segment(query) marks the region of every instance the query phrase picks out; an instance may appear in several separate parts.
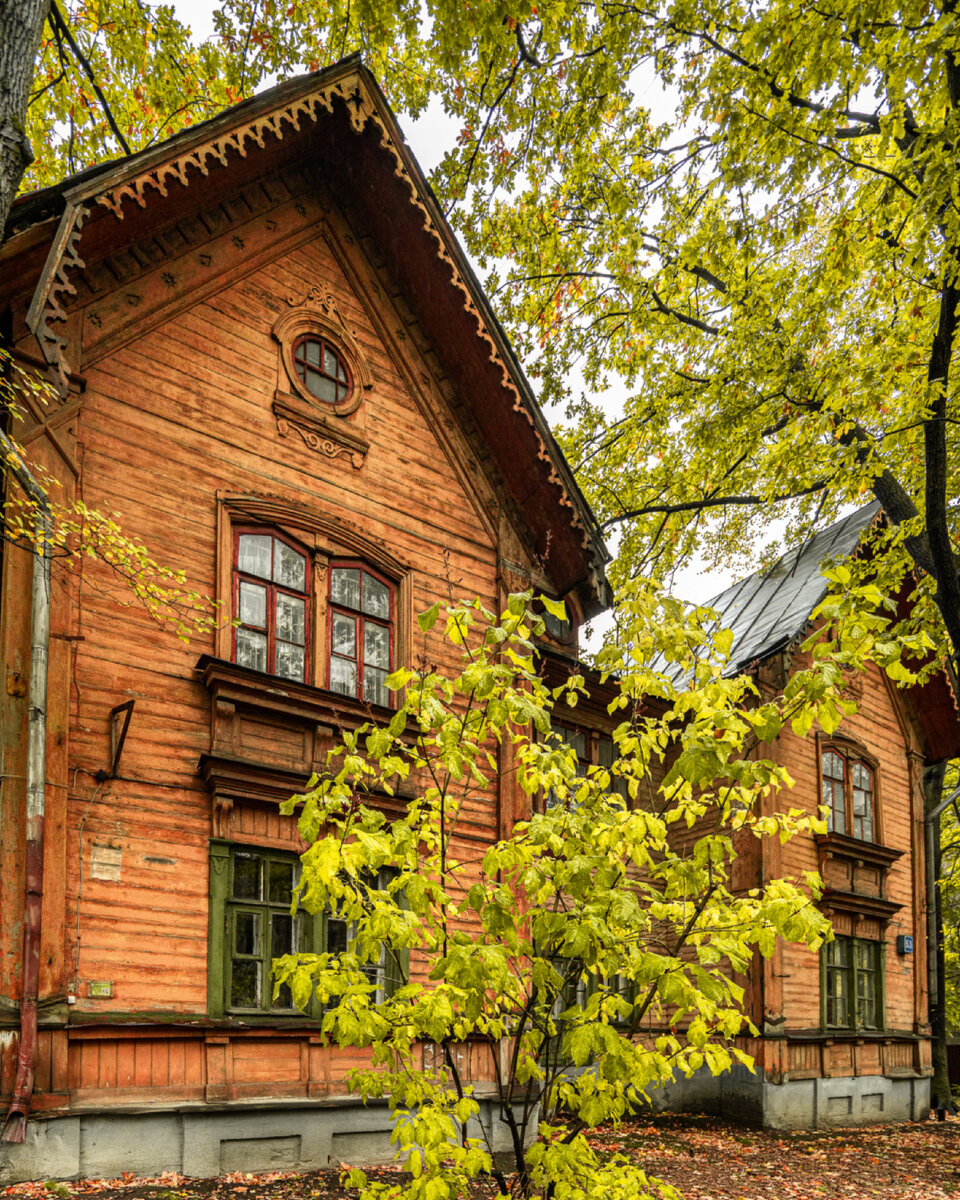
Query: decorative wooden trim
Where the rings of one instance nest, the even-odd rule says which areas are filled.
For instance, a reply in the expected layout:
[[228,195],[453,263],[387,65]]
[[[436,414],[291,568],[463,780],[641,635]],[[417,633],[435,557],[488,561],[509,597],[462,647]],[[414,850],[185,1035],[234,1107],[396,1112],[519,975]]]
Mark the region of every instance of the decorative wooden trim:
[[224,915],[228,888],[229,866],[229,844],[225,841],[211,838],[209,860],[208,939],[208,965],[207,1014],[212,1017],[223,1016],[223,964],[225,951],[224,942]]
[[68,204],[63,214],[26,317],[26,324],[38,341],[44,360],[52,370],[62,396],[68,395],[71,367],[63,355],[68,340],[50,329],[50,321],[65,323],[68,315],[59,297],[76,295],[77,288],[66,277],[72,269],[82,269],[85,264],[78,251],[82,225],[92,210],[82,203]]
[[887,924],[896,913],[903,909],[903,905],[877,897],[865,895],[860,893],[846,892],[826,887],[822,893],[821,904],[826,907],[858,917],[872,918]]
[[371,123],[378,131],[380,144],[393,161],[393,173],[404,184],[424,229],[436,246],[436,256],[450,271],[450,282],[462,295],[461,303],[476,327],[476,335],[487,345],[489,361],[495,365],[513,410],[529,423],[535,439],[537,457],[544,463],[549,484],[558,491],[557,502],[587,553],[589,584],[595,596],[605,598],[604,552],[598,529],[588,527],[587,511],[581,507],[575,482],[562,460],[555,455],[548,428],[529,394],[522,390],[509,349],[488,312],[461,253],[387,110],[383,106],[369,73],[355,60],[322,73],[311,90],[277,99],[275,108],[262,112],[263,105],[250,100],[209,123],[207,139],[179,153],[160,147],[83,183],[67,193],[65,212],[30,309],[31,329],[39,339],[46,359],[64,379],[69,368],[63,360],[64,340],[52,332],[49,322],[66,316],[57,296],[74,289],[65,277],[68,271],[83,264],[77,252],[80,225],[95,204],[105,208],[122,221],[126,199],[145,209],[149,191],[166,198],[171,181],[187,187],[194,174],[208,175],[212,165],[228,166],[233,155],[244,159],[253,144],[263,149],[267,138],[282,139],[288,131],[299,132],[304,118],[316,123],[322,110],[333,113],[335,99],[343,102],[352,129],[360,135]]
[[[260,212],[245,222],[229,225],[222,234],[189,248],[173,262],[167,259],[104,296],[94,297],[85,308],[82,364],[85,370],[107,355],[115,352],[134,339],[250,274],[276,258],[323,234],[325,223],[318,205],[308,197],[298,197],[303,215],[292,200],[272,209],[273,230]],[[163,280],[166,274],[174,283]]]
[[[206,753],[201,755],[198,766],[198,772],[217,802],[226,797],[231,808],[236,800],[243,800],[279,804],[302,792],[309,781],[309,772],[256,763],[244,759]],[[225,836],[225,831],[218,835]]]
[[300,132],[303,117],[315,123],[321,110],[332,113],[334,97],[344,100],[355,132],[362,132],[373,113],[373,106],[358,72],[352,71],[340,79],[294,99],[289,103],[196,147],[96,196],[96,202],[110,209],[119,220],[123,220],[122,201],[130,197],[143,209],[146,205],[145,193],[152,188],[166,198],[168,181],[176,181],[187,187],[189,173],[192,168],[207,176],[212,161],[227,167],[230,151],[245,159],[252,143],[263,149],[268,133],[281,141],[287,131]]
[[[424,419],[443,450],[475,513],[494,544],[498,538],[497,524],[491,514],[493,506],[489,495],[485,498],[478,487],[477,476],[482,457],[462,426],[457,431],[463,440],[455,439],[454,428],[443,417],[448,416],[450,405],[438,386],[432,369],[414,338],[398,338],[397,325],[403,322],[388,293],[377,280],[377,270],[346,226],[341,212],[331,211],[324,234],[327,245],[395,367],[404,380]],[[485,478],[499,506],[508,511],[513,525],[519,530],[527,529],[523,515],[507,493]],[[528,534],[521,540],[532,547],[534,538]]]
[[370,445],[369,441],[346,426],[335,422],[324,416],[316,401],[308,407],[301,398],[277,391],[272,407],[280,437],[289,437],[292,431],[298,433],[308,448],[331,459],[346,456],[356,470],[362,467]]
[[[225,701],[278,716],[318,723],[332,732],[336,729],[352,729],[365,722],[371,721],[387,723],[393,716],[393,710],[357,700],[334,692],[245,668],[233,662],[203,654],[195,666],[202,682],[217,703]],[[273,768],[285,777],[299,775],[284,768]]]
[[273,524],[298,530],[312,532],[326,540],[326,546],[318,547],[330,556],[365,558],[398,580],[411,571],[411,564],[405,559],[398,557],[386,543],[350,523],[316,509],[276,495],[223,493],[218,496],[219,503],[232,522],[243,521],[253,523]]
[[875,867],[883,871],[887,870],[906,852],[875,843],[868,842],[835,832],[815,835],[815,841],[820,850],[821,867],[824,859],[831,857]]

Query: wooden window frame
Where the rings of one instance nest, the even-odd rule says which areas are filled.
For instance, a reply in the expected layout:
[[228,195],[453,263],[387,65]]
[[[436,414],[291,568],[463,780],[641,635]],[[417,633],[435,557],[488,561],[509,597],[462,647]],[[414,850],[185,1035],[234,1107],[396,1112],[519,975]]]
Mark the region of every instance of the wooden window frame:
[[[303,306],[283,314],[274,325],[272,333],[278,347],[278,393],[285,389],[299,397],[312,407],[340,418],[356,413],[374,383],[366,357],[351,334],[339,321],[316,309]],[[351,386],[344,399],[333,403],[315,396],[299,377],[295,365],[294,346],[305,339],[313,339],[327,342],[336,353],[345,367]]]
[[[297,1021],[321,1021],[324,1008],[314,993],[306,1012],[295,1009],[272,1009],[266,1006],[267,988],[272,996],[266,947],[262,951],[261,999],[263,1005],[260,1009],[232,1007],[229,1002],[231,983],[236,913],[261,907],[264,913],[290,911],[282,902],[254,901],[232,896],[236,857],[259,854],[263,859],[299,863],[300,855],[283,849],[211,838],[208,913],[208,969],[207,1008],[209,1016],[249,1024],[286,1024]],[[310,914],[300,907],[296,914],[301,923],[299,953],[319,954],[326,951],[328,943],[328,917],[326,913]],[[397,955],[381,954],[378,974],[376,998],[392,995],[409,976],[409,951],[404,948]],[[386,886],[383,878],[378,878],[378,887]]]
[[[312,667],[312,641],[311,634],[313,599],[311,551],[294,538],[271,526],[239,524],[233,527],[233,543],[231,577],[231,616],[238,620],[240,608],[240,585],[244,582],[265,588],[267,593],[266,608],[267,659],[268,669],[263,673],[285,680],[291,677],[278,674],[276,670],[276,596],[282,593],[304,602],[304,678],[292,682],[310,682]],[[240,569],[239,562],[240,538],[245,535],[269,536],[286,545],[305,560],[304,592],[300,592],[268,579]],[[246,625],[232,627],[231,661],[237,664],[237,632]],[[252,631],[261,632],[259,627],[250,626]]]
[[[832,820],[828,817],[828,834],[838,834],[866,844],[883,845],[881,815],[882,811],[879,761],[858,742],[841,738],[817,739],[817,755],[819,803],[833,811],[833,805],[825,799],[823,759],[825,755],[832,752],[844,762],[844,829],[832,828]],[[866,768],[870,773],[872,785],[872,837],[868,839],[853,832],[854,826],[853,797],[853,767],[858,764]]]
[[[332,663],[335,656],[333,640],[333,624],[335,614],[339,613],[355,620],[355,655],[352,660],[340,655],[335,657],[356,663],[357,681],[356,695],[350,698],[347,693],[335,693],[364,703],[373,703],[365,697],[365,628],[368,621],[378,627],[388,629],[389,665],[386,672],[388,676],[395,670],[395,634],[396,588],[394,583],[370,564],[358,559],[340,559],[329,562],[327,600],[326,670],[329,690],[334,691],[332,684]],[[332,600],[333,572],[338,569],[357,570],[361,573],[361,605],[364,572],[387,588],[389,599],[389,618],[384,620]],[[389,696],[387,705],[380,707],[392,707]]]
[[[271,532],[307,554],[310,583],[306,685],[329,693],[329,621],[328,616],[329,572],[331,563],[355,562],[392,588],[392,671],[411,664],[413,656],[413,601],[415,577],[409,564],[395,555],[392,549],[358,528],[298,503],[274,497],[221,494],[217,497],[217,596],[225,616],[215,635],[215,657],[234,663],[235,632],[228,618],[234,614],[233,567],[237,530]],[[348,697],[332,691],[338,702],[351,703]],[[282,682],[284,677],[270,676]]]
[[[883,939],[862,938],[852,935],[836,934],[832,943],[824,943],[821,949],[821,1027],[828,1032],[854,1033],[863,1032],[876,1033],[885,1031],[886,1025],[886,1000],[885,989],[886,943]],[[839,969],[848,971],[847,1010],[847,1023],[828,1023],[830,973]],[[871,975],[875,981],[873,1000],[876,1016],[876,1024],[860,1023],[858,1016],[858,983],[861,975]],[[875,967],[869,971],[858,967],[856,961],[857,948],[860,944],[870,946],[875,957]],[[829,962],[829,945],[846,946],[849,966],[839,967]]]
[[[330,336],[310,330],[302,333],[293,340],[290,350],[295,375],[314,401],[335,411],[342,409],[349,404],[354,388],[353,374],[337,340]],[[332,401],[317,395],[300,374],[301,365],[305,374],[310,371],[330,381],[334,386],[335,395]],[[320,364],[315,368],[303,357],[298,357],[299,350],[310,342],[320,345]],[[325,351],[329,351],[344,372],[345,380],[341,380],[338,375],[332,376],[324,369],[323,356]]]
[[[618,757],[617,748],[612,736],[612,732],[588,726],[581,726],[558,722],[551,731],[559,735],[564,743],[571,744],[570,735],[579,736],[584,739],[584,756],[578,755],[578,763],[582,770],[577,773],[586,779],[590,767],[597,767],[608,770]],[[620,797],[629,809],[631,802],[626,779],[610,777],[613,784],[612,791]],[[551,791],[541,794],[538,804],[538,810],[543,811],[552,806]],[[603,743],[610,745],[611,763],[606,765],[603,761]]]
[[[257,1008],[232,1006],[230,1002],[235,925],[237,913],[257,910],[265,916],[271,913],[289,912],[289,904],[233,897],[236,857],[244,855],[260,855],[264,861],[282,861],[298,865],[300,857],[295,853],[263,846],[213,839],[210,844],[209,928],[208,943],[208,1015],[244,1021],[287,1023],[298,1020],[319,1020],[323,1014],[315,997],[304,1014],[295,1008],[275,1009],[270,1007],[266,999],[272,992],[266,930],[266,923],[262,921],[260,962],[261,966],[261,1005]],[[326,922],[323,914],[313,915],[299,908],[296,919],[300,922],[299,953],[321,953],[325,944]]]

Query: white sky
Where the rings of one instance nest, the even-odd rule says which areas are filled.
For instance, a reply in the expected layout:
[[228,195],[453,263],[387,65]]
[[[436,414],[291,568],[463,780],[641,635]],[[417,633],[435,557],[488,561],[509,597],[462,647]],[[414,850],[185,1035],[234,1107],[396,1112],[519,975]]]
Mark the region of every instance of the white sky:
[[[428,175],[438,165],[447,149],[456,140],[457,124],[444,114],[440,99],[434,99],[422,118],[414,121],[405,118],[400,121],[404,134],[422,168]],[[686,600],[702,603],[722,590],[735,579],[733,573],[721,571],[704,572],[701,565],[694,561],[685,569],[676,573],[674,580],[674,593]],[[653,73],[646,79],[637,76],[633,81],[638,98],[649,107],[655,120],[661,123],[670,120],[674,112],[675,96],[665,92]],[[203,40],[213,33],[212,15],[218,5],[205,0],[173,0],[173,6],[179,19],[189,24],[195,40]],[[616,393],[609,396],[611,406],[616,407]]]

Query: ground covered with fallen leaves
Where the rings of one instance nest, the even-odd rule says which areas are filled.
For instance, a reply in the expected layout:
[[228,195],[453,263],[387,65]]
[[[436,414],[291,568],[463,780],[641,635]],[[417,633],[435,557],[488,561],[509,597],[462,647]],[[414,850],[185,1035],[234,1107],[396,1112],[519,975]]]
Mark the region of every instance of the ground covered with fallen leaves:
[[[687,1200],[873,1200],[877,1197],[909,1197],[913,1200],[960,1198],[960,1120],[800,1133],[782,1133],[746,1129],[707,1116],[664,1116],[593,1131],[589,1139],[600,1152],[627,1154],[649,1174],[677,1187]],[[100,1200],[349,1200],[354,1193],[342,1186],[338,1169],[312,1172],[281,1172],[259,1175],[234,1173],[215,1180],[194,1180],[173,1174],[147,1179],[132,1178],[65,1182],[41,1181],[7,1187],[1,1195],[32,1200],[71,1200],[95,1195]],[[396,1181],[399,1169],[368,1172],[371,1178]],[[478,1188],[476,1200],[491,1194],[488,1187]]]

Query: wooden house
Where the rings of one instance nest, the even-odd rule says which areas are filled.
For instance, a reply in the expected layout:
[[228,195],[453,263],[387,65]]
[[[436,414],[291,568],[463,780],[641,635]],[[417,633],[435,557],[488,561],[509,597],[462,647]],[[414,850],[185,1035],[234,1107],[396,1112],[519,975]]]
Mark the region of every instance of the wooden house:
[[[388,1112],[349,1101],[341,1077],[356,1059],[323,1048],[316,1023],[270,993],[269,960],[290,948],[316,949],[335,932],[287,912],[301,842],[277,804],[302,787],[336,732],[388,711],[387,672],[420,656],[453,667],[439,636],[415,635],[414,615],[454,592],[500,608],[509,593],[531,585],[565,601],[581,620],[609,604],[603,540],[493,315],[371,75],[355,59],[281,85],[145,151],[18,200],[0,252],[0,305],[6,340],[22,363],[47,366],[60,378],[60,401],[43,410],[25,396],[26,422],[15,431],[36,470],[45,469],[91,509],[120,514],[124,529],[242,622],[185,645],[155,623],[100,559],[54,565],[50,633],[38,1018],[31,1087],[17,1077],[21,1014],[31,554],[12,547],[3,555],[0,834],[0,1104],[30,1110],[24,1145],[0,1143],[0,1180],[176,1170],[191,1174],[390,1157]],[[461,858],[510,827],[516,799],[509,783],[462,820]]]
[[[18,200],[0,247],[0,333],[19,361],[54,373],[60,399],[44,408],[27,395],[18,435],[33,468],[60,479],[63,496],[121,517],[124,528],[240,622],[185,645],[156,625],[102,558],[54,563],[50,599],[41,890],[26,866],[31,553],[5,548],[0,595],[0,1105],[30,1119],[23,1144],[0,1142],[0,1181],[174,1170],[190,1175],[389,1158],[387,1111],[352,1101],[341,1080],[356,1058],[322,1045],[316,1022],[270,992],[268,962],[283,950],[331,945],[337,931],[287,912],[301,846],[294,822],[277,805],[301,787],[339,730],[388,713],[384,674],[419,657],[453,666],[439,638],[417,632],[413,615],[453,592],[500,606],[509,592],[531,585],[567,602],[573,627],[555,630],[547,670],[561,671],[576,651],[576,625],[610,604],[601,536],[496,320],[368,71],[355,59],[276,87],[145,151]],[[767,873],[823,866],[840,938],[821,968],[787,948],[759,971],[752,998],[764,1036],[754,1046],[763,1074],[683,1096],[782,1124],[781,1095],[814,1095],[798,1122],[920,1115],[928,1084],[919,785],[923,764],[957,753],[957,709],[943,679],[910,699],[870,674],[859,714],[841,740],[784,742],[777,748],[812,806],[831,790],[844,822],[824,841],[768,848],[744,869]],[[499,787],[460,824],[458,856],[507,832],[525,805],[506,769]],[[764,643],[743,642],[768,686],[778,686],[810,609],[807,592]],[[577,709],[584,761],[605,761],[612,722],[600,698]],[[32,1002],[24,986],[24,925],[39,912],[37,1034],[27,1038]],[[874,825],[852,825],[865,772]],[[482,1098],[491,1067],[479,1052],[467,1068]],[[814,591],[819,558],[809,549],[801,563]],[[914,955],[898,953],[900,935],[913,937]],[[484,1118],[496,1133],[495,1106],[485,1098]]]
[[[943,672],[924,685],[898,690],[878,667],[871,667],[847,687],[859,707],[831,737],[818,731],[802,739],[789,730],[759,751],[786,768],[796,785],[790,792],[765,798],[769,811],[782,802],[812,812],[827,806],[828,833],[797,837],[781,845],[778,839],[738,835],[732,885],[738,891],[760,886],[766,880],[819,871],[824,887],[820,908],[830,917],[835,937],[817,957],[798,944],[781,943],[770,960],[758,956],[746,986],[746,1010],[760,1034],[739,1043],[756,1061],[753,1073],[739,1066],[716,1078],[704,1070],[665,1089],[654,1101],[665,1108],[717,1112],[731,1118],[782,1129],[924,1119],[930,1111],[931,1046],[929,1021],[923,777],[926,766],[960,755],[960,729],[954,685]],[[810,663],[801,646],[813,629],[810,616],[827,592],[820,564],[861,554],[861,539],[883,514],[875,502],[847,516],[774,563],[712,598],[720,626],[734,633],[729,673],[750,673],[765,698],[781,692],[791,673]],[[606,716],[607,689],[594,678],[587,683],[592,697],[567,734],[581,746],[585,762],[605,763],[614,718]],[[548,655],[548,671],[559,679],[565,669],[556,649]]]

